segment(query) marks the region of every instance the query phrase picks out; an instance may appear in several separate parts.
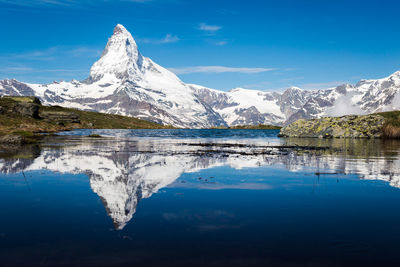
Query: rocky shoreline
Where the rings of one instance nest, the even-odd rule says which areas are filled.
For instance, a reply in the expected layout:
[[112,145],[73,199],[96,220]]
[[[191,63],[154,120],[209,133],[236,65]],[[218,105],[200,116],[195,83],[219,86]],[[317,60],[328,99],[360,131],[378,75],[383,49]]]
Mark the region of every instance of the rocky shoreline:
[[339,117],[323,117],[323,118],[307,120],[301,119],[281,129],[279,136],[280,137],[321,138],[380,138],[384,137],[384,128],[387,122],[384,116],[376,114],[369,115],[351,115]]

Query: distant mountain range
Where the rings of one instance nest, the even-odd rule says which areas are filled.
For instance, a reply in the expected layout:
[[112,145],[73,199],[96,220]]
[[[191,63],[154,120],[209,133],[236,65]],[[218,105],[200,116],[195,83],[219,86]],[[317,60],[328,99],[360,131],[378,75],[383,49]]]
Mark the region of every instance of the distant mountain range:
[[39,97],[45,105],[57,105],[101,112],[131,116],[164,124],[179,127],[202,128],[214,126],[224,126],[264,124],[284,125],[301,118],[312,118],[329,115],[334,116],[353,114],[361,114],[400,109],[400,71],[396,72],[388,77],[376,80],[362,80],[355,85],[344,84],[335,88],[319,90],[305,90],[295,87],[289,88],[283,92],[271,92],[251,90],[239,88],[226,92],[182,82],[175,74],[153,62],[150,58],[142,56],[132,35],[121,25],[117,25],[100,58],[91,68],[89,77],[84,81],[56,82],[49,84],[32,84],[8,79],[0,81],[0,95],[26,95]]

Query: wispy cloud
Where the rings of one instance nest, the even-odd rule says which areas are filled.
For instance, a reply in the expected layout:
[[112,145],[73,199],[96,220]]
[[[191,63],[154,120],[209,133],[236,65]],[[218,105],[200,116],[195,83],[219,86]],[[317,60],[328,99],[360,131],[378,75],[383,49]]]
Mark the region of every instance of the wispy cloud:
[[102,50],[103,49],[97,48],[86,47],[82,46],[84,47],[78,47],[70,49],[64,50],[65,53],[71,56],[76,57],[84,56],[89,57],[97,57],[101,56]]
[[213,34],[220,30],[223,27],[216,25],[211,25],[204,23],[200,23],[198,27],[199,30],[206,32],[209,34]]
[[314,83],[310,83],[302,84],[300,87],[304,89],[309,90],[323,89],[332,88],[349,82],[343,81],[329,81],[331,82]]
[[237,67],[215,66],[196,66],[192,67],[172,68],[168,69],[176,74],[180,74],[201,73],[242,73],[251,74],[264,72],[276,70],[273,68],[259,68]]
[[28,67],[20,66],[22,67],[5,67],[1,68],[0,66],[0,73],[13,73],[28,72],[33,70],[32,68]]
[[29,61],[49,61],[56,60],[63,57],[79,57],[83,56],[92,58],[100,56],[102,50],[97,48],[87,47],[84,46],[80,47],[52,47],[41,50],[37,50],[29,51],[18,53],[0,54],[0,60],[10,60],[14,61],[18,60]]
[[141,40],[140,38],[137,40],[143,43],[161,44],[174,43],[179,41],[180,39],[178,36],[170,34],[166,34],[166,35],[164,38],[160,39],[142,38]]
[[229,43],[226,41],[218,41],[214,43],[216,44],[215,45],[219,46],[223,46]]
[[26,66],[20,66],[18,67],[0,67],[0,73],[7,74],[16,74],[35,73],[74,73],[85,72],[88,70],[84,69],[46,69],[34,68]]

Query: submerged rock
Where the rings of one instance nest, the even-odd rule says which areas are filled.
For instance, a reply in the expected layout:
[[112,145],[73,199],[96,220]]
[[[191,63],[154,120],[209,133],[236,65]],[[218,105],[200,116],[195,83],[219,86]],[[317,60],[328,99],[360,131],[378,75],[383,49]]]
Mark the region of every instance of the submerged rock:
[[279,136],[282,137],[298,137],[321,138],[381,138],[383,133],[383,127],[385,123],[385,118],[380,115],[362,115],[364,116],[348,115],[350,116],[334,117],[325,117],[317,119],[307,120],[301,119],[281,129]]

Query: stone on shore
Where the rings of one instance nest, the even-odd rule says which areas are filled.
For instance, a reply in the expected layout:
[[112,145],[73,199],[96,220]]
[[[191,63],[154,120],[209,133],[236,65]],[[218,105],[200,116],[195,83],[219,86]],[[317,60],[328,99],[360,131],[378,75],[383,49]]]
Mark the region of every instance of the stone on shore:
[[385,118],[380,115],[364,115],[360,116],[354,115],[347,115],[349,116],[335,117],[323,117],[323,118],[307,120],[301,119],[281,129],[279,136],[282,137],[293,137],[316,138],[381,138],[383,134],[383,127],[385,123]]

